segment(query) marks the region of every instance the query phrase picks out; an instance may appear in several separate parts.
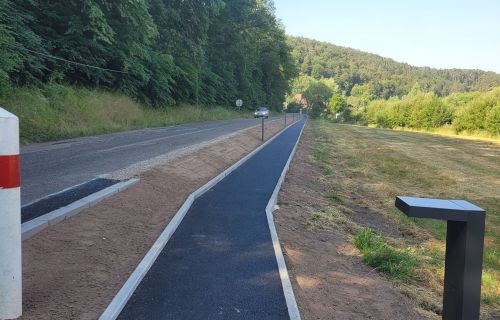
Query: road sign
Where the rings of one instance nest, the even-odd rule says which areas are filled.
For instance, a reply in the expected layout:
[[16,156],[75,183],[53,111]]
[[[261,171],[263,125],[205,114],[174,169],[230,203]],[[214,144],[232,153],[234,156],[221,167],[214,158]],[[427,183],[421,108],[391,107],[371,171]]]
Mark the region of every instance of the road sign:
[[236,102],[236,106],[239,107],[243,106],[243,100],[241,99],[237,99]]

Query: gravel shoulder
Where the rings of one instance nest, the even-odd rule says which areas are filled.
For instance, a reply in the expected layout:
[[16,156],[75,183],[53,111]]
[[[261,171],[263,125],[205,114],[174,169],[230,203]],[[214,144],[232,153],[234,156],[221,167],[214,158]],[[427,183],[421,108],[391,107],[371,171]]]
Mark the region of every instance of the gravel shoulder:
[[342,229],[324,230],[320,229],[312,230],[308,227],[311,210],[326,210],[329,204],[327,197],[329,191],[319,167],[312,159],[314,140],[310,129],[306,127],[280,192],[278,202],[280,209],[274,212],[274,218],[297,302],[303,319],[421,319],[415,311],[413,303],[388,281],[384,279],[374,270],[364,265],[356,249],[351,245]]
[[[198,149],[184,152],[135,167],[118,174],[122,176],[137,176],[141,179],[138,184],[65,221],[45,230],[23,243],[23,319],[94,319],[98,318],[173,216],[188,195],[261,144],[260,128],[252,128],[226,139],[202,146]],[[266,130],[266,140],[284,127],[282,121],[268,122]]]

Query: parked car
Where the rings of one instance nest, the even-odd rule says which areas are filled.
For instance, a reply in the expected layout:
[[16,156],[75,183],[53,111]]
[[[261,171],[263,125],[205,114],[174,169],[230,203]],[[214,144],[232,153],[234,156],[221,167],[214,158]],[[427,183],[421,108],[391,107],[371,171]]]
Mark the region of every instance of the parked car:
[[269,110],[265,107],[259,107],[254,113],[254,118],[256,118],[263,117],[267,119],[269,116]]

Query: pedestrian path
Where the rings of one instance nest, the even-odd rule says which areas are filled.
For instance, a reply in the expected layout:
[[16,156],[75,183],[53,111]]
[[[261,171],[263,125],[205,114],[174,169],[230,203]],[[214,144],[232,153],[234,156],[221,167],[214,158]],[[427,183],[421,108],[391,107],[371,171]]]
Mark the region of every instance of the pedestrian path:
[[169,241],[120,314],[118,319],[289,319],[288,312],[279,273],[265,209],[304,125],[305,118],[290,127],[207,192],[195,201],[182,222]]

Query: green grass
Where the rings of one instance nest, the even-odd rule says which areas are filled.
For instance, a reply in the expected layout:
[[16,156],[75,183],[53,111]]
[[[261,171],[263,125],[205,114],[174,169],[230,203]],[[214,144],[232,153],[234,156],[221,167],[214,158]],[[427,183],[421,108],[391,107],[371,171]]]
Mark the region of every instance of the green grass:
[[325,163],[328,162],[328,154],[321,150],[315,150],[313,156],[315,160],[321,163]]
[[332,167],[328,165],[324,165],[322,168],[322,171],[324,175],[332,175],[333,173],[333,169]]
[[368,265],[392,279],[395,279],[407,281],[412,281],[417,279],[415,270],[418,265],[416,258],[411,255],[407,250],[397,249],[389,245],[380,234],[376,233],[370,229],[364,228],[356,234],[353,240],[355,246],[359,249],[363,256],[363,261]]
[[342,201],[342,200],[338,194],[333,191],[332,191],[327,195],[327,199],[331,200],[332,201],[337,203],[341,203]]
[[421,246],[416,248],[415,252],[418,256],[422,262],[424,262],[431,266],[438,268],[443,268],[444,266],[444,252],[440,250],[437,248],[430,248],[425,246]]
[[187,105],[159,108],[147,107],[120,93],[76,87],[58,84],[48,84],[38,88],[12,88],[0,95],[0,105],[20,118],[20,134],[22,144],[40,142],[120,131],[180,124],[186,123],[243,117],[249,116],[250,112],[241,112],[221,107],[206,107]]
[[500,249],[497,247],[493,248],[487,248],[484,253],[484,264],[489,267],[496,270],[500,270],[500,258],[499,260],[500,254]]
[[487,270],[483,271],[482,278],[482,286],[486,288],[482,293],[481,299],[483,303],[492,304],[497,304],[500,300],[500,283],[499,279],[495,275],[495,274]]

